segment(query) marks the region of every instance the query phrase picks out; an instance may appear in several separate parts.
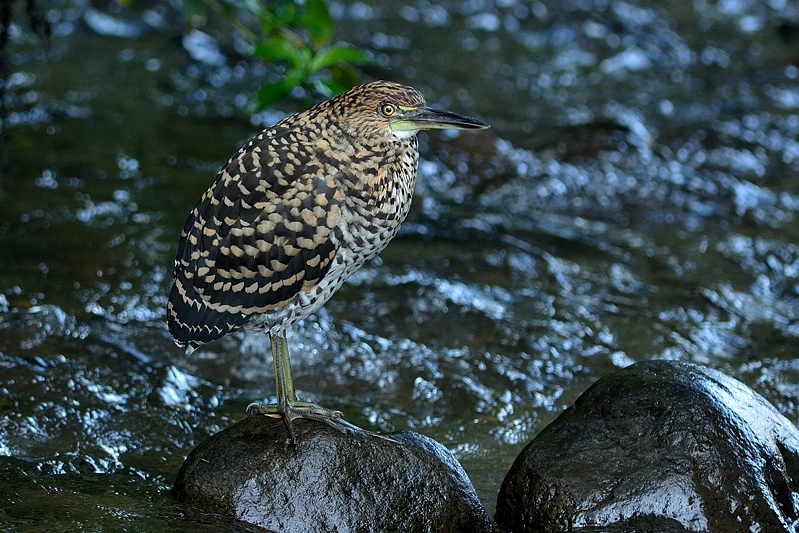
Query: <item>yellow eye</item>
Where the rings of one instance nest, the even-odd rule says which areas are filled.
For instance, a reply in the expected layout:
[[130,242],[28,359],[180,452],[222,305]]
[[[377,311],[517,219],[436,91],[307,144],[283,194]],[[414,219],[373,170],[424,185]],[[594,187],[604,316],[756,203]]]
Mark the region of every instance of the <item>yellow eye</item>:
[[390,104],[382,104],[380,108],[380,112],[385,116],[389,117],[395,114],[396,112],[396,108],[394,105]]

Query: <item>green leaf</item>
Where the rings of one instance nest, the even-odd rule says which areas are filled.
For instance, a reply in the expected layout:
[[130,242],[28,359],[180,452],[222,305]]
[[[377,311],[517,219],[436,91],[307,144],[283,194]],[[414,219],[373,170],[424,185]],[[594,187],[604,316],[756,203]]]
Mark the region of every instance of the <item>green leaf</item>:
[[342,62],[346,62],[358,64],[369,63],[374,61],[364,52],[355,48],[347,46],[332,46],[320,50],[314,57],[312,65],[312,70],[317,71],[337,64]]
[[209,6],[225,20],[234,20],[234,11],[240,9],[260,18],[260,31],[243,31],[252,45],[252,55],[264,61],[279,63],[287,69],[275,82],[263,85],[254,96],[251,110],[261,110],[285,98],[296,88],[302,87],[309,104],[316,97],[338,94],[360,82],[359,74],[349,65],[375,62],[367,53],[347,45],[335,46],[329,45],[334,33],[334,23],[327,6],[328,0],[182,0],[188,23],[205,21],[210,16]]
[[183,0],[183,12],[190,26],[198,19],[203,21],[207,20],[208,12],[208,6],[204,0]]
[[301,79],[313,73],[313,61],[314,55],[313,50],[309,47],[305,46],[297,50],[298,61],[297,62],[297,69],[302,71]]
[[253,51],[253,55],[267,61],[272,61],[281,60],[286,61],[290,64],[295,66],[302,62],[302,58],[300,52],[292,41],[285,37],[279,36],[257,43]]
[[324,0],[306,0],[305,16],[302,21],[303,26],[307,29],[315,45],[319,46],[327,42],[332,38],[334,23],[326,5]]
[[284,0],[286,1],[276,2],[271,8],[267,6],[266,10],[271,12],[275,18],[276,22],[280,25],[285,27],[292,26],[301,22],[297,5],[294,0]]
[[333,95],[339,94],[361,83],[360,77],[354,69],[348,67],[336,66],[330,67],[331,79],[320,82],[327,87]]
[[269,106],[274,104],[287,96],[295,84],[286,79],[285,79],[278,82],[263,85],[256,93],[256,111],[260,111]]

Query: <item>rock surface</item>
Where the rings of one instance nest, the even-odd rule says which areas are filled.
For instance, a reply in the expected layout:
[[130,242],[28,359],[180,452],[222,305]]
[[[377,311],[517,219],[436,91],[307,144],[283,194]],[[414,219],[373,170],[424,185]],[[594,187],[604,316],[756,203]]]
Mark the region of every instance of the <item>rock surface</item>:
[[420,532],[491,531],[490,520],[463,468],[442,445],[422,435],[408,431],[381,438],[365,434],[345,435],[321,423],[299,420],[294,422],[298,444],[290,446],[283,421],[254,415],[214,435],[194,449],[181,469],[171,492],[176,499],[202,511],[228,515],[276,532],[383,532],[387,531]]
[[496,522],[512,532],[557,531],[583,527],[598,527],[605,531],[626,531],[795,532],[799,521],[799,431],[768,402],[743,384],[719,372],[691,364],[666,361],[652,361],[633,365],[599,380],[522,451],[503,482],[497,503]]

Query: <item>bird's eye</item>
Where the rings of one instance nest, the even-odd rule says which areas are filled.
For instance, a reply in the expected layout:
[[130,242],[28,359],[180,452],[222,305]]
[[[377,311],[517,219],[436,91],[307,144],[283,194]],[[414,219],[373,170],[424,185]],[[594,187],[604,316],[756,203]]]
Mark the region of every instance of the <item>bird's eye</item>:
[[380,108],[380,112],[385,116],[389,117],[395,114],[396,112],[396,108],[394,105],[390,104],[383,104]]

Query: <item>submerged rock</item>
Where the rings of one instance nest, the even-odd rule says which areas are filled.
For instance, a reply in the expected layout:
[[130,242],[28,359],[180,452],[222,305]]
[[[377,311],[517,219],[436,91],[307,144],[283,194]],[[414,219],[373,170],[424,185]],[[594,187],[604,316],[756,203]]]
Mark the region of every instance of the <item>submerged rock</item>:
[[595,527],[615,531],[795,532],[799,521],[799,434],[796,427],[763,398],[738,381],[719,372],[691,364],[666,361],[652,361],[634,365],[599,380],[522,451],[503,482],[497,503],[496,522],[513,532],[558,531],[582,527]]
[[490,520],[464,470],[451,454],[440,444],[422,435],[408,431],[382,438],[366,434],[345,435],[323,424],[302,420],[294,421],[297,445],[290,445],[283,421],[254,415],[214,435],[194,449],[185,462],[172,489],[174,498],[202,511],[228,515],[276,532],[378,532],[391,531],[474,532],[491,531]]

